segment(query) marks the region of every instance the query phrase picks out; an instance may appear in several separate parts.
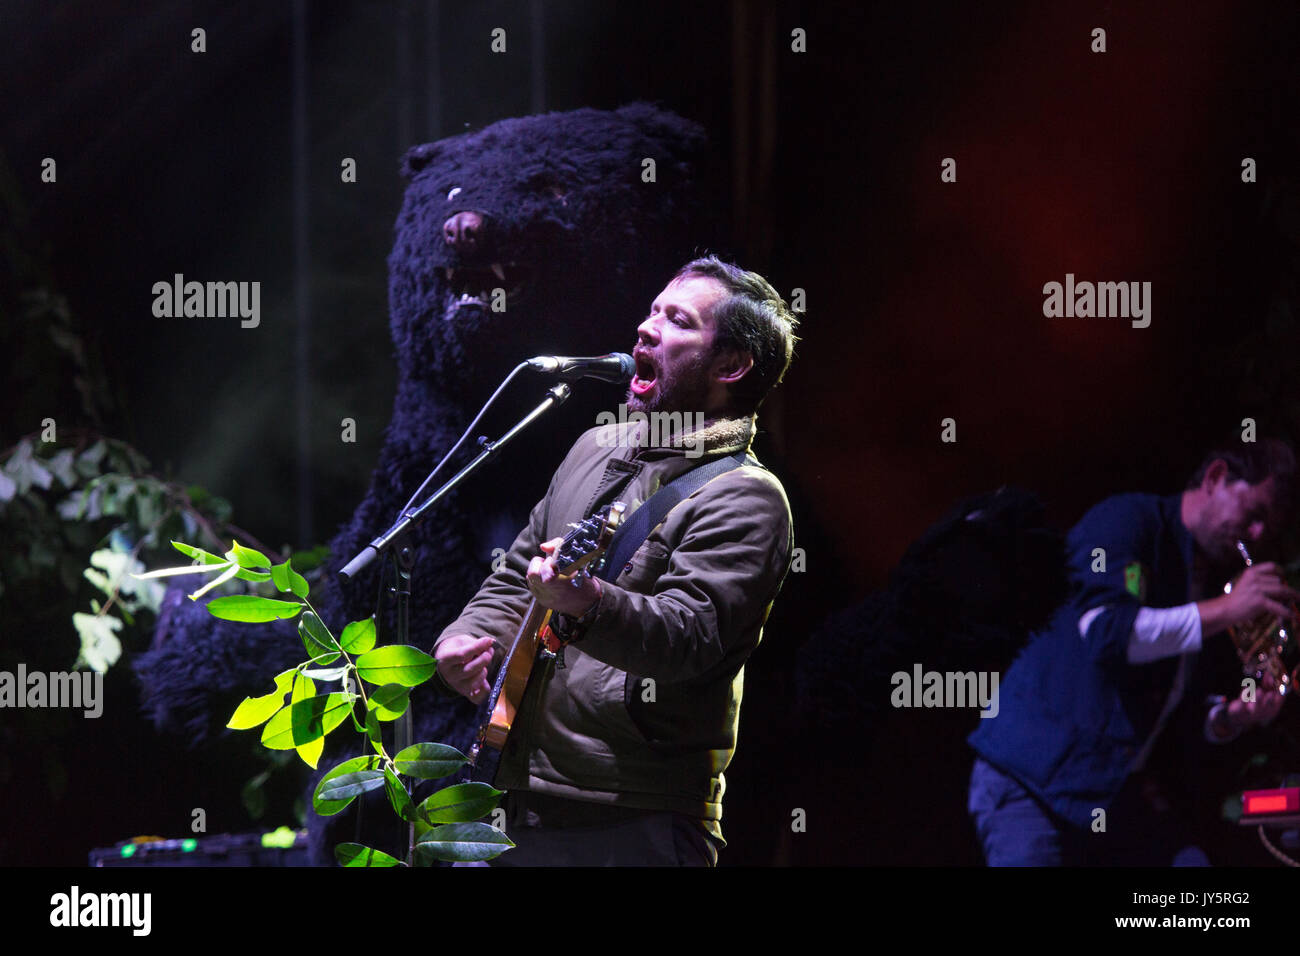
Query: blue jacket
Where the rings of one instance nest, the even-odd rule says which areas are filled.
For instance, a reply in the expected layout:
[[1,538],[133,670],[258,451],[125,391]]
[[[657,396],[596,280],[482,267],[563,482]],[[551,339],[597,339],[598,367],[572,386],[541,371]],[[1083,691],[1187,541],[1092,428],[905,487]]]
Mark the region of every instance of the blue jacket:
[[[1173,669],[1170,661],[1131,666],[1125,657],[1130,633],[1140,606],[1173,607],[1190,602],[1193,539],[1180,517],[1181,496],[1126,494],[1105,499],[1086,514],[1067,536],[1068,558],[1076,593],[1056,614],[1047,630],[1034,635],[1001,681],[998,716],[984,720],[967,741],[985,760],[1016,779],[1062,817],[1082,827],[1091,823],[1094,808],[1108,806],[1121,787],[1136,753],[1153,728],[1156,715],[1150,707],[1152,684],[1168,689]],[[1081,615],[1095,607],[1108,607],[1090,623],[1085,638],[1077,630]]]

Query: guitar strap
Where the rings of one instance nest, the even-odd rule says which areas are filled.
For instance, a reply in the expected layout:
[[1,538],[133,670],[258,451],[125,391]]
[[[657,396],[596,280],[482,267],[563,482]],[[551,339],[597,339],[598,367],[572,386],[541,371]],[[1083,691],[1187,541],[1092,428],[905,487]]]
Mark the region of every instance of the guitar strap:
[[[709,481],[746,463],[747,455],[743,449],[731,455],[721,457],[687,472],[661,488],[629,516],[621,525],[611,541],[604,562],[595,575],[603,580],[612,581],[617,578],[628,561],[653,529],[659,525],[674,507],[704,486]],[[758,466],[757,460],[748,458],[748,463]]]

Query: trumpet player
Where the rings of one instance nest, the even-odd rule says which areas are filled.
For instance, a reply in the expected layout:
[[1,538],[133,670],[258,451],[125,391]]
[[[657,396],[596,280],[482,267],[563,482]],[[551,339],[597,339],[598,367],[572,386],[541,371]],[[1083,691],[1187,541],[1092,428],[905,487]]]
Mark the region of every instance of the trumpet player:
[[[1225,578],[1242,570],[1238,541],[1252,548],[1276,529],[1290,496],[1296,464],[1293,450],[1284,442],[1266,439],[1213,450],[1202,462],[1182,492],[1174,495],[1124,494],[1105,499],[1086,513],[1068,535],[1067,548],[1076,594],[1060,608],[1047,629],[1035,635],[1001,681],[999,716],[982,722],[968,740],[976,753],[968,806],[989,865],[1207,865],[1205,854],[1192,844],[1150,771],[1162,731],[1184,722],[1193,666],[1204,641],[1265,614],[1289,617],[1288,605],[1300,598],[1273,563],[1251,563],[1228,593],[1221,592]],[[1277,716],[1283,698],[1275,688],[1261,686],[1253,700],[1221,699],[1193,716],[1206,743],[1222,743]]]

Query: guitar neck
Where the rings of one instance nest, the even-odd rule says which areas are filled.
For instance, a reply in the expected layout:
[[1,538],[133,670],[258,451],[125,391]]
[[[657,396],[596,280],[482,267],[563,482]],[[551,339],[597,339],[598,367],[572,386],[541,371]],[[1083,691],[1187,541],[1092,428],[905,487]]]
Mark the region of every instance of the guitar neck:
[[539,625],[530,626],[538,615],[545,610],[539,607],[537,599],[533,596],[528,604],[519,627],[502,661],[488,699],[488,713],[491,714],[496,705],[521,645],[530,643]]

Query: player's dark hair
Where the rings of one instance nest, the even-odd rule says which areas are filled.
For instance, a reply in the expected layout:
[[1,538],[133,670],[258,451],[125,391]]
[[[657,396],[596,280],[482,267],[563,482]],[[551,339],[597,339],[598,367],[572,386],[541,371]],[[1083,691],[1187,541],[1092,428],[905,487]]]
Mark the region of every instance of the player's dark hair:
[[1275,438],[1262,438],[1253,442],[1238,441],[1226,444],[1211,451],[1203,460],[1186,485],[1188,491],[1200,486],[1210,465],[1217,460],[1223,460],[1228,468],[1229,480],[1244,480],[1251,485],[1256,485],[1273,476],[1280,493],[1280,500],[1290,500],[1296,469],[1296,456],[1289,443]]
[[736,411],[755,412],[774,386],[781,381],[792,360],[794,346],[798,339],[793,332],[799,321],[773,286],[763,277],[711,256],[696,259],[682,267],[675,277],[703,276],[716,280],[728,290],[728,296],[712,309],[715,326],[714,355],[721,349],[732,348],[753,358],[753,368],[731,387],[730,397]]

